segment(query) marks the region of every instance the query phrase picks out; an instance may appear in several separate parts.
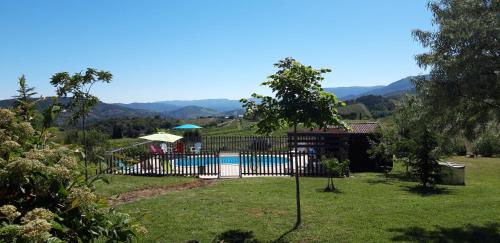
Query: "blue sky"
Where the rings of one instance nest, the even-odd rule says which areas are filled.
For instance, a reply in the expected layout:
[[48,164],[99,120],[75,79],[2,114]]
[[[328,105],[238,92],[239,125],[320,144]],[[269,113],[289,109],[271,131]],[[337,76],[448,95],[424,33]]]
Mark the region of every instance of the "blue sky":
[[6,0],[0,3],[0,99],[11,98],[17,88],[17,77],[24,73],[30,85],[36,87],[38,92],[46,96],[55,94],[48,81],[53,74],[61,71],[76,72],[91,67],[111,71],[114,75],[113,84],[96,86],[94,93],[107,102],[157,101],[179,99],[223,98],[237,99],[248,96],[253,92],[268,94],[268,89],[258,86],[267,76],[275,71],[272,64],[285,57],[291,56],[303,63],[317,68],[327,67],[333,70],[323,83],[323,87],[354,86],[364,86],[386,84],[407,76],[426,73],[415,64],[414,56],[424,51],[411,35],[413,28],[431,29],[431,15],[424,0],[307,1],[262,0],[160,1],[128,1],[122,0],[68,1],[64,0],[40,1]]

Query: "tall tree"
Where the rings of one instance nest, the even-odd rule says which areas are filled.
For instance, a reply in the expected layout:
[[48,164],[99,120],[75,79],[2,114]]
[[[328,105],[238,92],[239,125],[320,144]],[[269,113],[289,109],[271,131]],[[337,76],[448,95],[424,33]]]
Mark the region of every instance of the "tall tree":
[[34,96],[37,94],[34,87],[30,87],[26,84],[26,80],[24,75],[18,78],[19,88],[17,91],[18,93],[15,97],[14,95],[15,101],[14,107],[15,107],[17,111],[16,113],[20,116],[23,121],[30,122],[33,118],[35,114],[35,100]]
[[[343,103],[337,99],[335,95],[324,91],[319,83],[324,79],[323,74],[332,71],[328,69],[315,69],[310,66],[306,66],[302,64],[294,59],[289,57],[279,61],[279,62],[273,65],[279,70],[276,73],[269,76],[267,81],[263,82],[262,85],[267,86],[273,91],[275,97],[252,94],[253,99],[240,99],[246,109],[246,115],[258,119],[257,126],[257,132],[263,134],[269,134],[276,130],[286,127],[293,127],[294,133],[294,146],[296,152],[298,147],[297,140],[297,126],[301,124],[306,127],[311,128],[316,127],[325,129],[328,125],[332,125],[347,128],[346,124],[342,122],[337,110]],[[299,176],[298,171],[297,156],[295,162],[297,216],[296,227],[300,226],[301,220]]]
[[407,174],[411,175],[420,181],[424,189],[436,182],[439,176],[439,168],[438,161],[440,158],[440,148],[443,144],[436,131],[437,128],[428,115],[419,97],[407,95],[403,97],[397,105],[394,117],[394,126],[388,126],[380,127],[379,136],[375,141],[371,141],[371,149],[368,151],[372,158],[376,158],[383,161],[391,159],[395,156],[405,162]]
[[413,35],[429,51],[415,57],[421,67],[430,68],[430,78],[426,79],[422,78],[416,80],[417,88],[429,110],[446,130],[455,133],[465,130],[465,135],[471,139],[476,127],[500,118],[500,46],[499,42],[500,30],[499,20],[500,0],[439,0],[428,3],[434,17],[433,24],[437,27],[435,31],[414,30]]
[[66,97],[71,96],[70,101],[66,106],[72,113],[71,120],[75,123],[81,120],[83,139],[85,171],[85,178],[88,179],[87,164],[88,163],[86,154],[88,149],[86,134],[86,126],[85,128],[86,117],[91,110],[98,102],[98,98],[90,93],[93,86],[98,83],[110,83],[112,79],[112,75],[110,72],[97,70],[92,68],[87,68],[86,72],[81,72],[71,75],[67,72],[56,73],[51,79],[51,84],[56,88],[58,96]]

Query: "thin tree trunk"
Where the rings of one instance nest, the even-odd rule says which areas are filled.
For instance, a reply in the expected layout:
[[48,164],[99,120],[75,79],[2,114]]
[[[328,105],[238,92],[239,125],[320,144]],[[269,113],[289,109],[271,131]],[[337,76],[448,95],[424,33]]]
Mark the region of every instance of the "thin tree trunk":
[[297,128],[297,124],[294,124],[294,134],[295,164],[296,192],[296,203],[297,215],[295,228],[297,228],[301,223],[301,215],[300,196],[300,191],[299,176],[298,157],[298,145]]
[[85,181],[88,181],[88,174],[87,163],[88,165],[87,158],[87,141],[86,136],[85,119],[85,113],[82,117],[82,128],[83,132],[84,148],[84,158],[85,176]]

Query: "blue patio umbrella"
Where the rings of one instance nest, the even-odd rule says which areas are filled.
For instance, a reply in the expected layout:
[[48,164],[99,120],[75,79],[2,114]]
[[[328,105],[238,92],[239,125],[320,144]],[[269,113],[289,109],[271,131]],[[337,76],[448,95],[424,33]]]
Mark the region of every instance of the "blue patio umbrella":
[[203,127],[201,127],[196,125],[190,124],[183,124],[185,125],[181,125],[174,128],[175,129],[199,129]]

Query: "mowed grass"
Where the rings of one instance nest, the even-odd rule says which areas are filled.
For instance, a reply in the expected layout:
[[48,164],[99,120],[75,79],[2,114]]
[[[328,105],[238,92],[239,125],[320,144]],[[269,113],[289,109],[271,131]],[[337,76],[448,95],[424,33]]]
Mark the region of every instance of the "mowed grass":
[[105,176],[109,183],[103,181],[99,181],[95,182],[96,191],[99,195],[107,197],[108,196],[117,195],[126,192],[144,189],[153,187],[158,186],[173,185],[185,183],[190,182],[197,179],[190,177],[144,177],[136,176],[114,175]]
[[279,240],[285,242],[386,242],[390,241],[453,242],[500,242],[500,159],[485,158],[469,159],[456,157],[449,160],[466,164],[466,186],[439,186],[439,190],[423,193],[415,188],[416,183],[399,179],[400,169],[393,172],[387,181],[383,175],[376,173],[355,173],[349,178],[334,180],[340,192],[336,193],[323,192],[326,182],[325,178],[301,178],[301,187],[303,224],[297,229],[292,231],[295,221],[295,200],[294,179],[289,177],[254,178],[223,180],[208,187],[188,190],[171,192],[165,195],[119,206],[118,210],[130,213],[139,218],[149,231],[148,237],[139,241],[160,242],[185,242],[189,240],[198,240],[202,242],[210,242],[219,234],[233,229],[242,232],[251,232],[252,236],[261,241],[266,242]]

